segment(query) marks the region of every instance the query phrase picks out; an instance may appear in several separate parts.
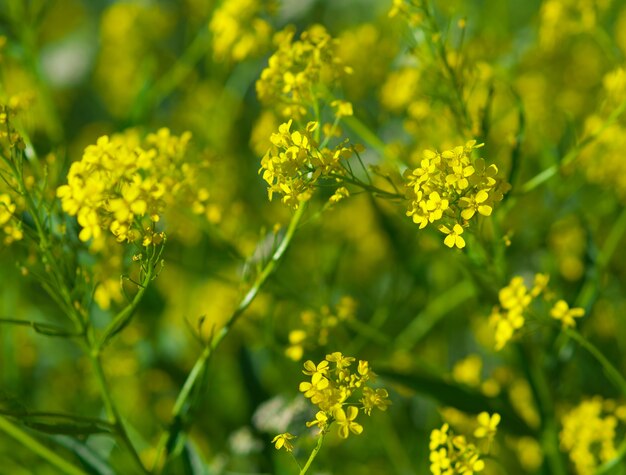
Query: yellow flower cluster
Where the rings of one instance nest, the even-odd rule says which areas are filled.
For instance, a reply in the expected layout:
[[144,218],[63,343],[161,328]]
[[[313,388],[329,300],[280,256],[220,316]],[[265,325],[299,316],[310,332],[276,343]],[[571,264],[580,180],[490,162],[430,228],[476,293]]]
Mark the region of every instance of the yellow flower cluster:
[[500,306],[496,306],[493,310],[490,317],[490,323],[495,329],[495,349],[499,350],[503,348],[509,340],[513,337],[514,333],[524,325],[525,319],[524,313],[535,297],[539,296],[543,292],[547,285],[549,277],[543,274],[536,274],[533,287],[530,289],[525,285],[524,280],[520,275],[512,278],[508,286],[499,291],[499,296]]
[[[24,142],[18,131],[13,128],[11,122],[16,115],[28,106],[32,99],[29,93],[10,96],[5,104],[0,104],[0,152],[2,160],[0,160],[0,175],[2,179],[0,191],[0,227],[4,233],[3,243],[8,245],[23,238],[22,222],[18,217],[22,207],[20,198],[16,203],[14,193],[20,186],[12,171],[4,164],[12,161],[13,153],[17,150],[23,150],[25,146]],[[26,187],[33,183],[32,177],[24,177]],[[3,193],[4,189],[10,193]]]
[[[371,370],[367,361],[360,360],[355,371],[351,371],[350,366],[355,362],[355,358],[345,356],[339,352],[335,352],[326,356],[325,360],[316,365],[313,361],[309,360],[304,363],[304,374],[310,377],[310,381],[301,382],[298,389],[319,408],[314,421],[306,422],[308,427],[317,426],[323,434],[327,432],[331,424],[335,423],[338,429],[338,433],[341,438],[347,438],[350,433],[359,434],[363,431],[363,427],[356,420],[360,410],[369,416],[374,408],[385,411],[390,404],[387,391],[382,388],[373,388],[367,385],[375,380],[375,375]],[[362,396],[358,403],[348,401],[359,389]]]
[[337,43],[321,25],[313,25],[303,32],[299,40],[294,41],[294,31],[291,27],[276,35],[277,51],[269,59],[268,67],[263,70],[259,79],[256,84],[256,89],[259,100],[266,104],[282,103],[281,113],[286,117],[291,117],[297,120],[306,115],[307,107],[314,107],[318,97],[324,94],[326,88],[333,85],[341,74],[352,71],[344,65],[336,52]]
[[405,173],[406,194],[410,203],[406,214],[422,229],[431,223],[440,222],[439,230],[446,235],[444,242],[447,247],[465,248],[465,241],[462,235],[470,219],[479,214],[485,216],[491,215],[495,201],[500,201],[509,186],[497,177],[498,169],[494,164],[487,166],[483,158],[472,159],[472,152],[482,146],[474,141],[468,141],[465,146],[461,146],[439,153],[429,150],[425,150],[419,167]]
[[0,195],[0,228],[2,228],[5,234],[5,236],[3,240],[4,244],[10,244],[15,241],[21,240],[23,236],[23,233],[20,221],[14,216],[17,208],[16,205],[8,194],[5,193]]
[[348,296],[343,296],[333,309],[326,305],[321,308],[319,312],[311,310],[307,310],[301,313],[300,317],[301,323],[300,327],[291,331],[288,337],[289,341],[289,345],[285,352],[288,357],[295,361],[299,361],[302,357],[304,352],[305,346],[310,349],[316,346],[325,346],[328,342],[328,338],[330,331],[336,327],[342,322],[353,319],[355,315],[357,304],[355,300]]
[[[484,454],[475,443],[470,443],[464,435],[455,435],[446,422],[440,429],[436,429],[431,432],[429,445],[430,453],[430,471],[435,475],[447,475],[462,474],[471,475],[485,469],[485,462],[481,458]],[[481,412],[477,418],[478,426],[474,432],[474,437],[485,441],[488,449],[497,431],[497,427],[501,419],[499,414],[490,415],[486,412]]]
[[600,463],[606,462],[616,457],[615,439],[618,422],[626,420],[626,406],[618,406],[613,400],[604,400],[598,396],[583,402],[565,414],[562,418],[562,430],[560,434],[560,441],[562,449],[568,453],[578,475],[589,475],[597,473],[596,469]]
[[185,154],[191,135],[186,133],[179,137],[171,135],[168,129],[163,128],[156,133],[148,135],[142,143],[137,135],[132,133],[100,137],[95,144],[87,147],[81,160],[73,163],[68,174],[68,184],[57,188],[57,196],[61,199],[63,210],[72,216],[76,216],[81,229],[79,239],[85,242],[91,241],[91,250],[100,251],[104,245],[104,233],[107,229],[121,242],[141,242],[144,247],[163,239],[163,234],[156,232],[155,227],[167,207],[184,197],[190,200],[190,209],[203,209],[202,203],[208,199],[208,192],[195,186],[195,172],[192,165],[185,162]]
[[268,184],[268,195],[271,202],[274,192],[283,195],[282,202],[294,208],[298,208],[300,204],[311,198],[313,189],[320,177],[335,178],[341,177],[345,172],[339,161],[349,158],[353,152],[353,148],[347,146],[346,142],[341,143],[334,148],[320,147],[313,134],[319,126],[319,122],[309,122],[303,131],[291,131],[292,120],[279,126],[278,133],[273,133],[271,137],[272,146],[262,158],[259,172]]
[[[546,274],[535,274],[533,288],[528,288],[521,276],[513,277],[508,286],[499,291],[500,306],[494,307],[490,316],[490,325],[495,328],[495,349],[500,351],[506,344],[525,323],[525,312],[535,298],[541,294],[546,289],[549,278]],[[561,321],[563,328],[575,327],[575,319],[584,316],[585,312],[582,308],[570,308],[565,300],[559,299],[553,305],[550,311],[551,318]]]
[[225,0],[214,13],[209,25],[209,29],[213,36],[213,50],[214,56],[218,61],[229,60],[239,62],[264,52],[269,45],[272,32],[272,26],[260,16],[264,13],[263,2],[258,0]]

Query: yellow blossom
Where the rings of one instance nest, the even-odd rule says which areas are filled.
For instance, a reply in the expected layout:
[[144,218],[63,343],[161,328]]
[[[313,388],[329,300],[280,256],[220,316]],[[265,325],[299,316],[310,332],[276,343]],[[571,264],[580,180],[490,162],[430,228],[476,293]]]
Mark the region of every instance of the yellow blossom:
[[290,453],[293,449],[293,444],[289,441],[297,437],[291,434],[287,432],[288,433],[283,433],[275,436],[272,441],[275,445],[275,449],[279,450],[283,448]]
[[550,314],[552,318],[559,320],[562,322],[563,327],[574,327],[576,324],[574,319],[584,316],[585,312],[583,308],[572,308],[570,309],[568,304],[563,300],[558,300],[551,309]]

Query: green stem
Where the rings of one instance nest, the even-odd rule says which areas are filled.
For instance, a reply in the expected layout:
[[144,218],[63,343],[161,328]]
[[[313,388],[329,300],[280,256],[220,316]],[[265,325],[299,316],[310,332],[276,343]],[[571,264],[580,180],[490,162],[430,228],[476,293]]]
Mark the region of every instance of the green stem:
[[193,71],[197,63],[206,55],[207,51],[211,44],[209,40],[209,34],[205,24],[182,54],[177,62],[143,96],[143,101],[139,101],[132,112],[132,122],[136,124],[140,122],[147,112],[156,107],[174,91]]
[[318,437],[317,443],[315,447],[311,453],[307,461],[300,471],[300,475],[306,474],[308,470],[311,466],[314,460],[318,454],[322,446],[325,435],[323,431]]
[[98,349],[93,347],[89,354],[95,373],[96,379],[98,383],[109,422],[114,426],[118,435],[130,453],[136,464],[142,473],[149,473],[145,468],[136,450],[129,437],[125,426],[121,418],[111,395],[102,366]]
[[589,352],[601,365],[608,379],[614,384],[617,389],[619,389],[623,396],[626,397],[626,380],[620,372],[604,355],[599,349],[574,329],[566,328],[563,330],[566,335],[570,337]]
[[257,295],[269,276],[274,272],[283,255],[289,246],[306,208],[306,201],[297,209],[290,222],[284,237],[279,246],[256,279],[253,285],[241,301],[239,305],[217,335],[212,339],[211,344],[212,349],[215,350],[222,340],[228,333],[232,327],[249,306]]
[[527,376],[540,411],[542,423],[541,426],[541,434],[542,444],[551,473],[558,475],[566,475],[566,470],[559,450],[558,433],[555,420],[554,404],[549,385],[543,370],[542,365],[543,358],[535,356],[530,356],[532,351],[526,351],[522,355],[523,359],[529,363],[526,366]]
[[0,430],[1,430],[44,459],[57,468],[63,473],[69,475],[85,475],[85,472],[62,458],[53,451],[42,444],[17,426],[4,417],[0,415]]
[[344,117],[343,116],[342,121],[365,142],[382,156],[388,159],[394,163],[402,163],[399,157],[394,154],[392,154],[386,144],[365,124],[354,116]]
[[600,136],[604,130],[610,126],[619,118],[626,108],[626,101],[624,101],[612,112],[601,127],[588,135],[572,148],[558,164],[555,164],[544,170],[529,180],[520,187],[518,194],[525,194],[535,189],[553,177],[563,168],[570,164],[577,158],[584,148],[588,146]]
[[172,413],[172,422],[168,430],[160,438],[154,465],[154,469],[158,474],[163,468],[168,459],[158,468],[163,454],[171,439],[177,435],[172,433],[173,428],[180,422],[184,410],[189,407],[188,403],[194,389],[198,383],[210,358],[221,342],[228,334],[237,321],[253,301],[268,278],[275,270],[291,242],[307,206],[306,202],[301,204],[292,217],[282,241],[251,287],[242,299],[238,306],[221,329],[210,341],[196,361],[183,386],[176,400]]
[[150,283],[154,277],[155,266],[159,263],[152,259],[148,259],[146,271],[138,290],[130,304],[128,305],[117,314],[107,326],[95,345],[94,349],[99,353],[105,344],[114,336],[126,326],[136,310],[142,299]]

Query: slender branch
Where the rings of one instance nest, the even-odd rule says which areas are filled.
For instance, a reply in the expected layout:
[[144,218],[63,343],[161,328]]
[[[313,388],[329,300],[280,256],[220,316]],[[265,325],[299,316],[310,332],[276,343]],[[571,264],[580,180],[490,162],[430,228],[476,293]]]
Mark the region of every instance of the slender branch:
[[166,432],[161,436],[158,447],[153,469],[157,474],[164,468],[167,461],[167,454],[162,466],[161,460],[166,449],[170,446],[172,441],[178,434],[173,433],[174,428],[180,424],[184,412],[189,406],[189,401],[194,389],[204,373],[205,368],[212,355],[222,341],[228,334],[237,321],[253,301],[270,275],[275,271],[278,264],[291,243],[303,215],[307,206],[306,201],[300,205],[292,217],[282,241],[270,259],[255,280],[252,286],[244,296],[238,306],[218,333],[213,336],[196,361],[183,386],[177,397],[172,413],[172,420]]
[[566,328],[562,330],[570,337],[589,352],[601,365],[607,377],[620,391],[625,398],[626,396],[626,380],[622,374],[604,355],[599,349],[574,329]]
[[105,410],[110,423],[115,427],[117,433],[128,450],[140,470],[144,473],[149,473],[145,468],[137,452],[128,435],[126,428],[113,400],[110,390],[108,386],[100,360],[99,352],[94,348],[89,354],[95,373],[96,379],[98,383],[105,407]]
[[312,464],[314,460],[318,454],[322,446],[326,432],[322,432],[318,437],[317,443],[315,447],[311,453],[307,461],[300,471],[300,475],[305,475]]
[[65,460],[52,450],[42,444],[41,443],[4,417],[0,415],[0,430],[1,430],[54,466],[63,473],[69,475],[84,475],[87,473],[69,462]]
[[626,101],[624,101],[612,112],[602,126],[592,133],[588,135],[572,148],[560,162],[549,167],[536,175],[521,186],[517,195],[528,193],[541,185],[553,177],[561,170],[578,158],[581,152],[601,135],[605,129],[612,125],[621,115],[626,109]]

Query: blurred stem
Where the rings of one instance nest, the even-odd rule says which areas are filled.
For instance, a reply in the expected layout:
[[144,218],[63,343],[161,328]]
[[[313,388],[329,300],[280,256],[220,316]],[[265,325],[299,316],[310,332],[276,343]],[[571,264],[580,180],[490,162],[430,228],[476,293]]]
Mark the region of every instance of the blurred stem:
[[578,294],[576,301],[576,305],[582,307],[589,312],[594,301],[597,296],[600,285],[601,276],[604,271],[610,262],[626,230],[626,208],[624,208],[611,229],[595,262],[595,264]]
[[202,376],[205,372],[205,368],[212,355],[237,321],[254,300],[269,277],[273,274],[291,242],[307,207],[307,202],[302,202],[292,217],[285,234],[280,244],[255,280],[252,286],[241,300],[238,306],[218,333],[213,336],[196,361],[183,386],[176,400],[172,413],[172,421],[167,431],[162,435],[157,448],[153,471],[160,473],[166,465],[169,454],[165,454],[163,465],[159,465],[167,447],[171,447],[178,434],[173,431],[180,426],[185,413],[191,409],[191,396]]
[[300,471],[300,475],[305,475],[312,464],[314,460],[318,454],[321,448],[326,434],[325,432],[321,432],[318,438],[317,444],[311,453],[307,461]]
[[344,117],[341,119],[348,127],[370,146],[380,154],[380,155],[394,163],[402,164],[402,161],[395,154],[391,153],[388,146],[364,123],[354,116]]
[[50,138],[56,144],[62,143],[64,134],[62,125],[50,88],[43,75],[40,67],[38,63],[38,57],[36,45],[36,39],[37,29],[33,26],[30,18],[28,18],[26,10],[28,2],[17,1],[12,3],[14,16],[13,21],[13,29],[19,39],[20,44],[23,48],[24,60],[26,66],[36,81],[39,98],[43,107],[45,114],[43,118],[46,130]]
[[[142,473],[149,473],[145,468],[136,450],[129,437],[110,392],[102,366],[100,359],[100,349],[92,345],[89,354],[102,397],[109,422],[115,427],[117,433],[128,450],[136,464]],[[93,345],[92,341],[87,344]]]
[[598,138],[603,133],[605,129],[612,125],[619,118],[626,108],[626,101],[624,101],[612,112],[602,126],[595,131],[589,134],[573,147],[559,163],[553,165],[539,173],[521,186],[519,192],[515,195],[525,194],[535,189],[553,177],[562,169],[573,162],[585,148]]
[[565,334],[577,342],[581,346],[587,350],[601,365],[607,377],[620,391],[625,398],[626,396],[626,380],[620,372],[604,355],[598,348],[574,329],[570,328],[564,328],[563,330]]
[[47,461],[58,469],[63,473],[69,475],[85,475],[86,472],[65,460],[56,453],[41,443],[4,417],[0,415],[0,430],[4,432],[23,445]]
[[452,101],[449,105],[457,123],[457,128],[460,134],[464,135],[472,130],[472,125],[467,106],[463,98],[463,85],[456,72],[448,60],[448,54],[443,39],[443,34],[436,20],[429,1],[423,0],[422,2],[421,9],[424,14],[427,26],[424,36],[427,42],[442,63],[444,70],[443,78],[447,77],[453,90],[456,101],[456,106]]
[[156,107],[172,93],[194,70],[198,62],[206,55],[210,45],[208,29],[204,23],[193,40],[181,55],[176,63],[142,96],[131,112],[131,119],[132,123],[136,124],[140,123],[147,113],[152,109]]
[[131,303],[118,313],[107,326],[102,334],[94,344],[94,350],[99,354],[104,345],[116,334],[123,329],[132,317],[143,297],[150,283],[154,277],[155,267],[158,263],[161,254],[152,246],[154,254],[148,258],[146,265],[145,274]]
[[544,450],[551,473],[555,475],[566,475],[566,470],[560,453],[559,446],[558,433],[556,424],[552,394],[542,366],[544,359],[541,355],[535,356],[534,350],[523,351],[527,349],[522,347],[521,355],[528,378],[530,384],[541,414],[541,437]]

